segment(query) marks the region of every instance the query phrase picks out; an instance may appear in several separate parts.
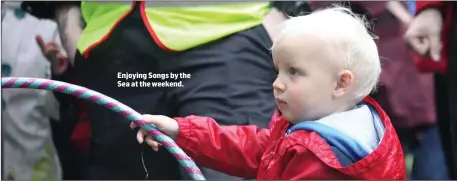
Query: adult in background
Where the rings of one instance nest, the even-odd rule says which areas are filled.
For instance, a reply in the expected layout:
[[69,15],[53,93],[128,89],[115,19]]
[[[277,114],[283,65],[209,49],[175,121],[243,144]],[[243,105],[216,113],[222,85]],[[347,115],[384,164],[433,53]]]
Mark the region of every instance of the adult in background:
[[451,173],[451,179],[456,179],[457,167],[457,99],[457,18],[457,2],[427,1],[415,1],[416,10],[415,11],[416,15],[414,19],[411,23],[408,30],[405,34],[405,39],[410,47],[415,53],[414,60],[418,69],[423,72],[435,72],[435,86],[438,123],[441,134],[442,143],[445,149],[446,157]]
[[[448,172],[438,131],[436,124],[436,120],[433,84],[433,76],[430,74],[422,74],[416,69],[407,46],[404,44],[403,35],[413,18],[404,3],[396,1],[382,2],[359,1],[343,2],[334,2],[335,3],[344,4],[348,6],[357,13],[366,16],[374,26],[373,32],[378,38],[377,42],[380,56],[382,57],[382,72],[378,89],[372,95],[385,110],[391,119],[394,126],[399,135],[401,141],[406,153],[411,153],[407,158],[409,168],[412,168],[411,179],[432,179],[444,180],[449,179]],[[323,2],[315,2],[314,6],[321,7],[333,3]]]
[[[275,103],[271,86],[276,76],[269,49],[276,30],[268,27],[276,25],[285,18],[282,14],[272,9],[268,2],[199,2],[158,2],[154,1],[128,2],[107,2],[83,1],[80,6],[72,3],[56,4],[55,15],[61,31],[62,41],[71,61],[67,77],[77,78],[79,85],[101,92],[122,102],[141,113],[160,114],[171,116],[182,116],[191,114],[214,117],[223,125],[243,125],[252,124],[266,128],[275,108]],[[165,149],[155,152],[147,147],[138,147],[135,138],[135,132],[128,129],[128,121],[117,114],[98,105],[86,102],[88,118],[91,122],[91,132],[90,165],[88,179],[145,179],[145,166],[149,173],[147,179],[181,179],[180,170],[176,161]],[[127,81],[117,78],[119,72],[124,73],[186,73],[192,76],[188,79],[180,79],[184,87],[146,88],[118,87],[118,81]],[[202,169],[207,179],[236,179],[229,176],[207,169]],[[145,164],[142,164],[142,151]]]
[[373,9],[379,3],[381,7],[385,7],[380,12],[373,17],[375,26],[374,30],[375,34],[379,36],[379,53],[384,58],[383,65],[383,72],[381,75],[381,84],[378,90],[373,95],[384,107],[391,118],[401,140],[406,153],[409,153],[407,157],[408,165],[411,170],[410,179],[427,180],[445,180],[449,179],[449,173],[444,154],[443,147],[441,143],[438,129],[435,106],[433,85],[434,81],[431,73],[424,74],[417,71],[407,45],[404,44],[403,35],[413,18],[407,8],[406,3],[398,1],[381,2],[369,2],[359,1],[358,3],[368,10]]
[[[55,121],[51,122],[51,126],[53,134],[53,141],[58,153],[62,169],[62,180],[84,180],[86,175],[87,166],[87,155],[89,151],[90,143],[90,135],[89,124],[84,109],[84,105],[81,104],[84,100],[74,97],[75,96],[59,93],[53,93],[59,103],[60,113],[60,120],[66,121]],[[51,79],[78,84],[75,81],[69,68],[68,53],[62,48],[68,46],[68,44],[62,45],[58,30],[56,25],[56,39],[51,41],[42,34],[35,34],[36,42],[41,50],[51,64]],[[37,18],[44,20],[54,20],[54,8],[51,2],[35,1],[25,1],[21,3],[21,8]],[[78,35],[78,30],[81,31],[76,27],[70,27],[70,33]],[[80,2],[68,2],[78,4]],[[29,42],[35,42],[32,38]],[[69,41],[65,39],[64,43]]]
[[[61,167],[55,146],[53,142],[51,128],[50,124],[51,120],[59,120],[59,105],[52,93],[46,90],[2,89],[1,95],[2,127],[2,154],[2,180],[35,180],[39,181],[54,180],[61,180],[62,176]],[[49,79],[51,76],[51,66],[41,52],[39,47],[33,39],[36,34],[41,34],[43,39],[60,43],[59,35],[56,23],[49,20],[41,20],[20,9],[20,1],[3,1],[1,8],[2,17],[1,26],[2,29],[1,46],[1,77],[32,77]]]

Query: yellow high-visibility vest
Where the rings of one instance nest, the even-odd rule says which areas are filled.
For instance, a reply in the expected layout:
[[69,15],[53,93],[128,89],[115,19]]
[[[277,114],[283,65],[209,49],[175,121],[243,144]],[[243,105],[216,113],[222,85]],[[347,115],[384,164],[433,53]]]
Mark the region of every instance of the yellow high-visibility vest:
[[[172,1],[139,1],[141,9],[140,11],[145,25],[154,41],[162,48],[166,50],[177,51],[182,51],[216,40],[234,33],[248,29],[261,24],[264,18],[270,10],[270,6],[268,2],[200,2],[186,1],[182,2]],[[91,1],[82,1],[81,6],[81,12],[86,24],[77,47],[79,52],[86,55],[90,49],[96,46],[109,36],[112,29],[128,14],[133,10],[135,2],[113,2]]]

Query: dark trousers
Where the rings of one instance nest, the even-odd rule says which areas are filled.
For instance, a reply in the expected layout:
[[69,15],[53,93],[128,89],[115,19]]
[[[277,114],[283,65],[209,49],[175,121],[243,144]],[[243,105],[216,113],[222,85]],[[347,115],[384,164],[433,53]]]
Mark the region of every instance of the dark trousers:
[[[58,154],[62,170],[63,176],[63,180],[85,180],[85,173],[87,166],[86,162],[87,158],[85,150],[81,150],[77,148],[71,140],[71,136],[76,125],[78,120],[78,115],[75,114],[79,111],[75,104],[76,98],[70,95],[58,93],[54,93],[55,97],[59,101],[60,109],[60,121],[56,121],[52,120],[51,124],[53,140]],[[59,76],[53,75],[52,79],[67,82],[71,80],[64,76]]]
[[451,106],[449,90],[451,84],[450,84],[448,80],[450,75],[436,75],[435,81],[436,93],[437,120],[438,120],[437,124],[439,129],[440,136],[443,147],[444,154],[446,158],[446,162],[450,172],[450,179],[455,179],[455,165],[454,160],[457,155],[454,150],[457,139],[452,136],[456,134],[454,128],[457,120],[451,119],[451,115],[455,117],[455,112],[457,109],[454,109],[454,113],[451,112]]
[[[273,95],[272,84],[276,76],[272,59],[269,49],[272,44],[263,26],[259,26],[240,32],[219,40],[182,52],[167,52],[158,47],[147,31],[137,9],[120,23],[112,32],[106,40],[90,51],[87,59],[76,54],[75,71],[80,80],[82,86],[98,91],[115,99],[127,105],[142,114],[160,114],[172,117],[193,115],[210,116],[221,124],[228,125],[242,125],[253,124],[266,128],[276,106]],[[117,114],[96,104],[87,102],[88,117],[91,122],[91,133],[92,139],[90,157],[89,179],[99,180],[106,179],[146,179],[141,159],[141,152],[143,148],[145,164],[149,173],[148,179],[183,179],[178,165],[175,159],[163,148],[156,152],[146,146],[139,145],[136,140],[136,131],[129,128],[129,121]],[[184,87],[154,88],[126,88],[118,87],[118,81],[133,82],[117,78],[119,72],[124,73],[183,73],[190,74],[192,78],[180,79]],[[205,175],[209,179],[226,178],[215,172]],[[158,79],[150,79],[146,81],[162,81]]]
[[[70,126],[74,129],[74,125],[70,125],[62,122],[67,121],[63,119],[59,122],[55,122],[51,124],[52,129],[53,133],[53,138],[54,142],[59,158],[62,170],[62,174],[63,180],[83,180],[85,179],[87,164],[86,165],[87,158],[84,151],[79,149],[72,143],[70,139],[73,129],[65,129]],[[63,131],[67,131],[66,133]]]
[[448,57],[449,61],[448,68],[448,73],[445,75],[436,75],[436,92],[438,124],[440,130],[442,142],[450,172],[451,178],[453,180],[457,179],[457,2],[449,2],[454,6],[453,19],[453,25],[449,39],[450,43],[448,49]]
[[418,130],[421,136],[418,140],[414,139],[411,144],[408,144],[409,150],[413,155],[414,159],[413,166],[411,174],[410,179],[415,180],[450,180],[449,171],[446,163],[446,159],[443,152],[443,147],[440,141],[440,135],[437,126],[431,126]]

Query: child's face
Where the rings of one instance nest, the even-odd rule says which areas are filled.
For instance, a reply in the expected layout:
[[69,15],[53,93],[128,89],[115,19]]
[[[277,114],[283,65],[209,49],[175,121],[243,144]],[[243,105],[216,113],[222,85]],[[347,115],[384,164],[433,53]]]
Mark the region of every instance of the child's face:
[[315,120],[328,115],[332,113],[333,102],[335,95],[335,91],[338,86],[338,72],[340,67],[338,60],[339,53],[327,43],[316,37],[303,36],[288,36],[281,39],[275,43],[273,51],[273,57],[275,65],[279,72],[278,76],[273,85],[275,97],[279,108],[286,119],[293,123],[300,121]]

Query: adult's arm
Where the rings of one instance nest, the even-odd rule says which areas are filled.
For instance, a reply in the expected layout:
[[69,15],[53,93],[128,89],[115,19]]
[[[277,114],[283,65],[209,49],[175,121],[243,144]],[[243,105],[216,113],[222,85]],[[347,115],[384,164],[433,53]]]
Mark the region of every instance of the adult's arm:
[[390,12],[399,20],[404,24],[407,25],[413,20],[413,16],[403,4],[399,1],[388,1],[386,5],[387,10]]
[[84,26],[84,22],[82,19],[81,13],[80,6],[74,3],[66,3],[64,4],[60,4],[56,5],[55,10],[55,15],[58,26],[59,32],[62,42],[64,48],[72,65],[74,65],[74,61],[75,55],[77,48],[76,48]]

